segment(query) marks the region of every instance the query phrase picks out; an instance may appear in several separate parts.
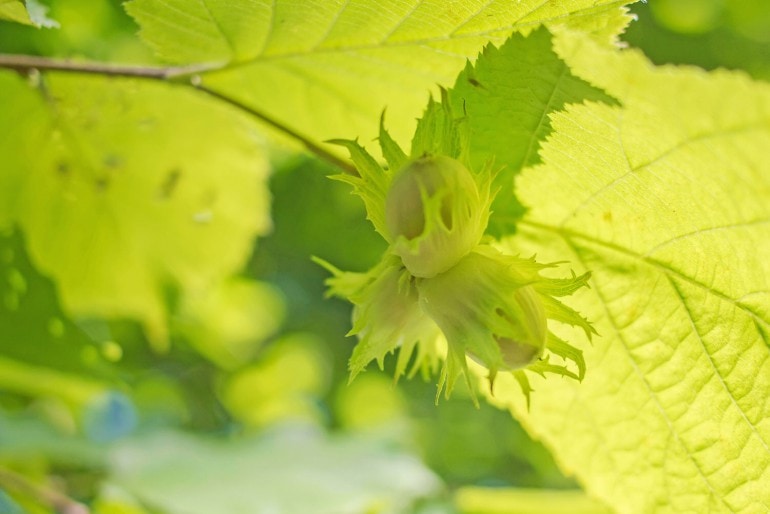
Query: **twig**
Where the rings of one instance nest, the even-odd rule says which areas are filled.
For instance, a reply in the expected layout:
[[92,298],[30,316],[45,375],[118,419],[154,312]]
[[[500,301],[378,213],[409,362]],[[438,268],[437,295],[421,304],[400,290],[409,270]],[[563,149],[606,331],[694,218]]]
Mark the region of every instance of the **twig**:
[[119,77],[128,77],[176,83],[192,87],[199,91],[230,105],[269,125],[301,143],[307,150],[322,159],[338,167],[346,173],[357,175],[355,167],[345,160],[333,154],[292,128],[260,111],[220,92],[203,85],[200,79],[199,73],[221,69],[223,65],[218,63],[171,67],[159,67],[73,61],[26,55],[0,54],[0,67],[26,74],[36,71],[47,71],[88,74]]
[[31,482],[24,476],[4,468],[0,468],[0,487],[7,489],[32,498],[39,503],[47,506],[53,509],[60,514],[89,514],[90,510],[87,506],[72,499],[60,492]]
[[113,76],[141,78],[160,80],[170,80],[220,68],[220,64],[207,64],[190,66],[170,67],[157,67],[74,61],[63,59],[62,60],[30,55],[0,54],[0,67],[17,71],[23,73],[28,73],[34,70],[43,71],[54,71]]
[[233,98],[200,84],[194,80],[190,82],[196,89],[233,106],[247,113],[299,141],[310,152],[314,154],[318,157],[340,168],[346,173],[354,175],[358,174],[356,169],[353,165],[331,153],[315,143],[307,137],[300,134],[284,124],[253,108]]

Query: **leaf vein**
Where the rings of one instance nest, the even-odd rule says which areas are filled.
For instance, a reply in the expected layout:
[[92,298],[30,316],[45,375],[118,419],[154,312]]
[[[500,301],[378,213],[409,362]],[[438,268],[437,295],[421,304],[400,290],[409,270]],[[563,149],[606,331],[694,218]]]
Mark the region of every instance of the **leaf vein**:
[[226,42],[231,54],[230,60],[236,57],[236,49],[233,43],[228,35],[221,25],[219,21],[213,14],[208,4],[208,0],[199,0],[201,5],[206,11],[209,18],[217,30],[221,35],[223,40]]
[[[711,354],[706,347],[704,340],[696,325],[695,320],[683,294],[672,277],[666,275],[667,280],[675,292],[685,311],[690,322],[693,332],[696,336],[707,358],[714,373],[733,404],[739,411],[743,419],[750,428],[753,433],[758,437],[767,452],[770,453],[770,448],[767,442],[759,432],[756,426],[748,418],[744,410],[737,402],[735,397],[717,368],[714,362]],[[763,504],[767,509],[768,505]]]
[[[426,45],[454,40],[464,40],[482,38],[486,40],[519,29],[538,26],[544,23],[595,12],[596,6],[582,8],[551,18],[522,23],[515,21],[508,25],[455,36],[446,35],[393,42],[388,41],[393,34],[406,20],[417,7],[417,4],[398,24],[390,33],[376,43],[336,47],[320,48],[267,55],[262,51],[252,58],[241,61],[229,63],[222,67],[211,71],[221,71],[230,70],[258,62],[265,62],[302,57],[310,57],[321,54],[332,54],[339,53],[344,54],[350,51],[384,50]],[[627,4],[631,0],[615,0],[602,6],[608,9],[613,7]]]
[[682,280],[702,289],[718,298],[735,306],[757,321],[770,328],[770,320],[764,318],[736,300],[721,291],[715,289],[689,276],[665,263],[643,255],[633,250],[605,241],[600,240],[592,236],[571,230],[525,219],[521,219],[519,224],[556,234],[568,242],[574,239],[582,240],[626,255],[657,269],[662,272]]
[[559,89],[559,85],[567,74],[568,69],[565,63],[564,65],[563,63],[560,75],[554,83],[548,100],[538,121],[537,125],[531,134],[525,155],[521,162],[519,167],[521,168],[527,165],[530,160],[532,153],[540,140],[540,131],[547,121],[548,119],[548,114],[551,110],[556,94]]
[[[766,224],[770,223],[770,218],[761,218],[742,222],[737,222],[724,225],[699,229],[683,234],[677,236],[662,242],[652,248],[643,254],[644,257],[648,257],[665,246],[699,235],[711,232],[738,228],[742,228]],[[738,302],[740,299],[736,299]]]
[[620,133],[620,123],[618,123],[618,131],[619,143],[622,148],[628,164],[628,170],[592,193],[573,209],[571,213],[563,220],[562,225],[566,224],[575,214],[583,209],[599,196],[609,190],[641,171],[649,170],[651,166],[673,153],[693,144],[706,141],[713,138],[727,137],[737,135],[744,132],[750,132],[759,129],[765,129],[766,124],[763,120],[740,125],[730,129],[706,133],[696,134],[686,138],[670,148],[664,151],[655,158],[637,165],[632,165],[626,151],[626,147],[622,142],[622,136]]
[[480,7],[477,11],[469,16],[458,25],[450,32],[449,37],[454,36],[460,30],[469,23],[475,19],[479,16],[492,4],[497,0],[488,0],[485,4]]
[[413,6],[397,23],[380,41],[376,46],[381,46],[386,44],[390,38],[394,35],[422,4],[424,0],[418,0]]
[[[266,52],[275,29],[276,21],[276,4],[277,0],[272,0],[270,8],[270,16],[267,28],[261,50],[256,54],[259,56],[263,55]],[[256,61],[256,59],[251,59],[252,62]]]
[[[618,339],[621,343],[634,373],[644,385],[650,399],[654,404],[667,426],[669,433],[683,449],[685,453],[710,491],[713,496],[721,501],[731,512],[735,512],[716,492],[709,479],[683,441],[680,439],[679,434],[675,428],[672,421],[658,399],[657,395],[647,380],[647,378],[639,367],[630,350],[628,343],[623,336],[622,330],[619,327],[615,319],[607,306],[608,302],[595,278],[594,283],[593,291],[599,299],[609,322]],[[581,253],[570,239],[564,238],[565,243],[575,255],[577,261],[581,263],[584,268],[587,267]]]
[[313,52],[319,49],[329,37],[333,30],[336,26],[345,10],[347,9],[350,3],[350,0],[345,0],[345,3],[341,6],[332,19],[329,25],[323,34],[318,41],[310,51]]

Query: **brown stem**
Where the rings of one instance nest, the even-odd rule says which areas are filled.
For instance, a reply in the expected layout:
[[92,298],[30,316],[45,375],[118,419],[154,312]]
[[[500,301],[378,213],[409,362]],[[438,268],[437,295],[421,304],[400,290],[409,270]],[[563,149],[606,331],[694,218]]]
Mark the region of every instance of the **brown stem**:
[[303,144],[306,149],[320,158],[340,168],[346,173],[354,175],[358,174],[356,168],[348,162],[327,151],[307,137],[302,135],[275,119],[233,98],[200,84],[193,80],[191,82],[196,89],[237,108],[247,113],[286,134]]
[[23,73],[28,73],[34,70],[43,71],[55,71],[102,75],[166,80],[217,69],[222,66],[210,64],[203,65],[172,67],[159,67],[73,61],[65,59],[61,60],[37,56],[9,54],[0,54],[0,68],[11,69]]
[[[356,175],[357,171],[350,163],[328,151],[292,128],[260,111],[220,92],[203,85],[198,74],[219,69],[222,64],[208,64],[184,66],[159,67],[71,61],[28,55],[0,54],[0,67],[26,74],[36,71],[47,71],[92,74],[107,76],[126,77],[181,83],[193,87],[199,91],[239,109],[280,131],[301,143],[309,152],[351,174]],[[186,81],[179,82],[179,79],[190,78]]]
[[0,487],[7,490],[16,492],[29,497],[33,499],[37,502],[53,509],[60,514],[89,514],[90,511],[88,507],[70,498],[64,494],[53,489],[30,482],[26,477],[10,470],[4,468],[0,468]]

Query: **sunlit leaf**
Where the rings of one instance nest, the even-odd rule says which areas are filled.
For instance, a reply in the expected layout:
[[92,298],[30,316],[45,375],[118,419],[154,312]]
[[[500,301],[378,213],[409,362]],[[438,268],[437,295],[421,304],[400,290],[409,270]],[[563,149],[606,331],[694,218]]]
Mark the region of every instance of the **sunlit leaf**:
[[455,501],[462,514],[550,514],[559,513],[582,514],[611,514],[609,509],[586,495],[583,491],[574,490],[523,489],[503,488],[466,487],[458,490],[455,494]]
[[180,332],[204,355],[223,368],[231,369],[241,365],[254,357],[260,345],[280,327],[284,316],[284,302],[279,292],[267,284],[241,278],[231,278],[223,281],[212,288],[190,295],[183,299],[179,319],[176,324]]
[[185,291],[207,286],[238,269],[249,255],[254,237],[269,229],[268,201],[265,183],[267,165],[250,121],[233,111],[193,92],[155,83],[74,76],[52,76],[33,87],[11,74],[0,74],[0,88],[3,92],[0,114],[0,152],[5,159],[0,177],[0,218],[15,220],[25,232],[34,265],[56,280],[65,310],[80,315],[135,317],[144,323],[151,338],[161,346],[165,340],[166,320],[165,296],[170,288]]
[[499,49],[491,45],[485,48],[475,66],[467,65],[448,94],[456,117],[466,117],[470,136],[470,156],[475,168],[480,169],[491,160],[500,171],[496,174],[495,187],[499,189],[492,207],[489,232],[496,236],[512,232],[523,210],[513,191],[513,178],[526,166],[539,162],[538,148],[551,131],[549,115],[564,108],[568,104],[591,100],[613,103],[613,99],[571,73],[566,63],[553,50],[550,32],[542,28],[526,36],[514,35]]
[[546,259],[567,259],[578,269],[592,270],[591,289],[579,292],[571,303],[593,321],[600,335],[591,347],[584,347],[587,372],[582,385],[568,380],[533,380],[534,394],[529,411],[512,377],[499,377],[492,402],[508,406],[529,430],[551,447],[564,469],[574,473],[590,492],[622,512],[765,512],[770,506],[770,346],[770,171],[766,153],[770,143],[770,88],[733,72],[706,73],[695,69],[651,66],[638,52],[607,51],[580,36],[564,33],[557,41],[557,49],[575,74],[603,88],[623,106],[594,103],[570,107],[551,116],[554,131],[541,150],[543,164],[524,170],[517,182],[517,194],[530,209],[511,244]]
[[37,0],[26,0],[26,3],[19,0],[0,0],[0,20],[6,20],[28,25],[32,25],[37,27],[54,28],[58,27],[58,23],[47,17],[47,8]]
[[[377,134],[377,117],[387,106],[389,127],[395,138],[402,144],[408,142],[414,130],[414,122],[430,92],[437,92],[436,85],[449,86],[468,59],[474,59],[483,46],[491,41],[501,43],[515,30],[528,30],[550,20],[561,20],[569,16],[613,20],[622,14],[619,6],[634,1],[572,0],[566,2],[465,0],[457,2],[411,0],[403,2],[324,0],[304,1],[222,1],[192,2],[185,0],[132,0],[125,7],[141,26],[141,35],[163,59],[176,63],[210,63],[223,66],[223,71],[204,75],[203,83],[235,97],[312,139],[321,140],[338,137],[370,139]],[[596,30],[606,31],[606,24]]]
[[321,340],[311,334],[298,333],[285,336],[271,343],[260,356],[259,360],[251,366],[246,366],[229,376],[222,388],[221,398],[223,403],[234,418],[246,426],[263,428],[275,424],[301,421],[322,426],[325,416],[320,406],[320,398],[327,392],[330,372],[328,356]]
[[417,500],[437,493],[442,488],[438,479],[415,458],[373,440],[349,438],[333,438],[311,433],[303,433],[286,429],[257,438],[229,442],[174,433],[167,433],[122,445],[113,455],[113,480],[144,502],[171,514],[209,514],[213,513],[246,514],[261,512],[336,514],[371,512],[393,513],[404,512]]

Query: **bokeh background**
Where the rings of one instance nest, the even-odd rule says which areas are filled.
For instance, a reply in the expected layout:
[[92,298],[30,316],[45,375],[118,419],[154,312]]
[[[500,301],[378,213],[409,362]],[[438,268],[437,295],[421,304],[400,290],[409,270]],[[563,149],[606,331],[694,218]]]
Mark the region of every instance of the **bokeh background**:
[[[101,514],[276,512],[422,512],[605,512],[603,507],[582,496],[575,481],[562,474],[546,448],[531,439],[509,414],[482,403],[477,409],[464,390],[435,406],[435,379],[392,381],[392,361],[381,371],[373,367],[349,385],[346,364],[355,341],[344,336],[350,327],[350,305],[324,296],[326,272],[309,258],[316,255],[346,270],[365,270],[376,262],[385,245],[365,219],[363,207],[346,185],[326,178],[336,171],[320,161],[280,148],[274,152],[271,183],[273,231],[258,241],[244,271],[201,298],[183,298],[170,289],[166,297],[172,313],[170,351],[156,353],[137,324],[127,320],[78,319],[77,324],[88,337],[57,346],[49,337],[64,327],[37,327],[37,313],[56,308],[43,302],[10,309],[21,279],[25,289],[54,294],[55,285],[35,271],[24,252],[24,235],[9,227],[0,233],[0,255],[15,255],[13,267],[2,261],[4,309],[0,316],[0,514],[54,512],[39,501],[41,492],[61,490]],[[671,63],[744,70],[756,79],[770,80],[770,10],[765,2],[748,0],[653,0],[631,6],[638,18],[623,38],[629,46],[641,48],[656,64]],[[62,28],[41,30],[0,22],[0,51],[134,63],[153,63],[153,56],[136,36],[137,28],[116,0],[49,0],[50,13]],[[12,486],[19,476],[42,490]]]

